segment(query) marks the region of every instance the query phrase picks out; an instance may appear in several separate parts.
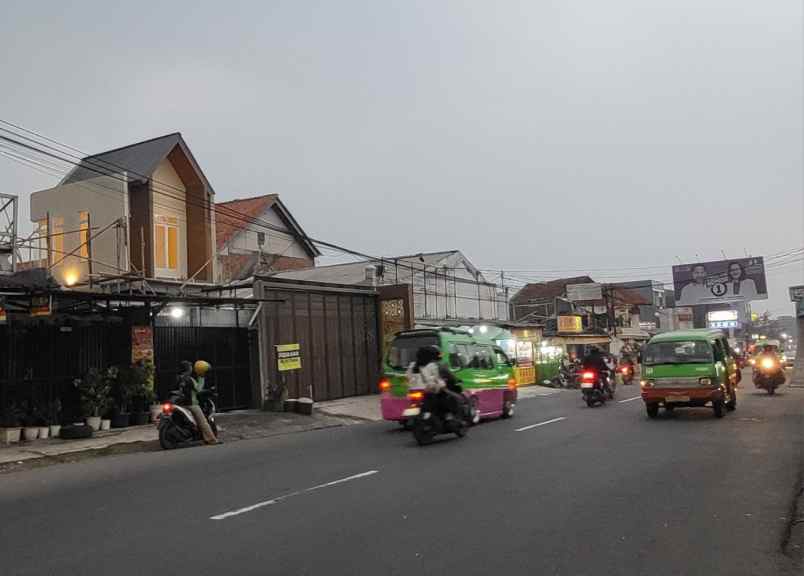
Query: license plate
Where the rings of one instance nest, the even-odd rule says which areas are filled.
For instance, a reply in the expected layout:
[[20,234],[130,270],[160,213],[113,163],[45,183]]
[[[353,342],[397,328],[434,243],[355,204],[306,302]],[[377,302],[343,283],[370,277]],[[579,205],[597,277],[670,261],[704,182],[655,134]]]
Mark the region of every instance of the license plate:
[[594,384],[592,383],[581,383],[581,389],[590,389],[594,388]]
[[414,417],[419,415],[420,411],[421,410],[417,407],[412,407],[403,411],[402,416],[406,418]]
[[665,397],[665,402],[689,402],[690,400],[689,396],[669,396]]

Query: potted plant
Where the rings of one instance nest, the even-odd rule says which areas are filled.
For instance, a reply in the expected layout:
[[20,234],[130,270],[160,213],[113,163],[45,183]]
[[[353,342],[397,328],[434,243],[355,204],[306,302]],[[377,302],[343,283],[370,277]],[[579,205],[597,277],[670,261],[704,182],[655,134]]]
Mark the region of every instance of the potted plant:
[[148,410],[148,406],[152,401],[152,379],[150,389],[148,383],[148,371],[142,360],[131,366],[130,370],[132,403],[131,425],[142,425],[147,424],[150,420],[150,414]]
[[50,403],[49,412],[50,425],[49,428],[49,435],[53,438],[59,437],[61,428],[62,408],[61,401],[57,398]]
[[123,428],[130,425],[130,411],[135,390],[134,375],[133,371],[130,367],[119,370],[115,367],[107,369],[107,376],[110,380],[113,400],[113,411],[111,417],[111,428]]
[[87,415],[86,422],[94,431],[100,429],[101,423],[101,415],[109,401],[109,396],[111,389],[111,381],[107,376],[106,371],[101,371],[96,368],[91,368],[83,378],[74,380],[74,384],[79,390],[83,411]]
[[21,428],[20,424],[22,415],[17,405],[10,402],[0,422],[0,442],[6,444],[19,443],[21,434]]
[[29,401],[27,409],[23,418],[23,439],[27,442],[36,440],[39,436],[40,426],[44,423],[35,405],[32,401]]

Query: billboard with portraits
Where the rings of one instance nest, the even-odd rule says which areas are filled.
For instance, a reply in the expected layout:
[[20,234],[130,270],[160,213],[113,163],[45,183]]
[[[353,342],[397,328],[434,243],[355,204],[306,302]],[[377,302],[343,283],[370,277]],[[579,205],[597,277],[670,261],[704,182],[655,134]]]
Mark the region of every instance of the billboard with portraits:
[[763,257],[749,257],[737,259],[695,263],[673,266],[673,279],[677,306],[687,306],[767,299],[767,287]]

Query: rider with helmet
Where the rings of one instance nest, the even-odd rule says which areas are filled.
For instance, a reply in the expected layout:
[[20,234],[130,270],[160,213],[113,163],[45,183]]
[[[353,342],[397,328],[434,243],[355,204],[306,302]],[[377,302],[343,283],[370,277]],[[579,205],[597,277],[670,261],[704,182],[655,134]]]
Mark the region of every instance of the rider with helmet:
[[199,403],[199,394],[204,390],[205,382],[205,376],[210,368],[210,364],[203,360],[199,360],[192,364],[188,361],[182,361],[180,364],[180,372],[178,378],[178,383],[184,399],[195,420],[196,424],[202,433],[204,440],[207,444],[214,444],[219,442],[213,431]]
[[416,354],[416,361],[411,363],[408,369],[408,382],[417,382],[425,391],[433,393],[437,406],[444,412],[447,417],[459,414],[461,405],[465,401],[458,381],[449,369],[441,362],[442,356],[441,350],[436,345],[429,345],[419,349]]

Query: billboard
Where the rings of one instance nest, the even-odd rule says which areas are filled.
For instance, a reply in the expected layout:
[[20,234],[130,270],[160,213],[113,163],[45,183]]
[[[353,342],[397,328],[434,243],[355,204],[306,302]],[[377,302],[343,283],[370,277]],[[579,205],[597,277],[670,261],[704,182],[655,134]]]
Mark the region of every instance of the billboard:
[[584,283],[582,284],[567,284],[566,289],[567,299],[571,301],[584,301],[588,302],[593,301],[598,301],[602,300],[602,288],[601,284],[595,283]]
[[698,263],[673,266],[673,279],[677,305],[687,306],[767,299],[767,289],[763,257],[750,257],[745,258]]

